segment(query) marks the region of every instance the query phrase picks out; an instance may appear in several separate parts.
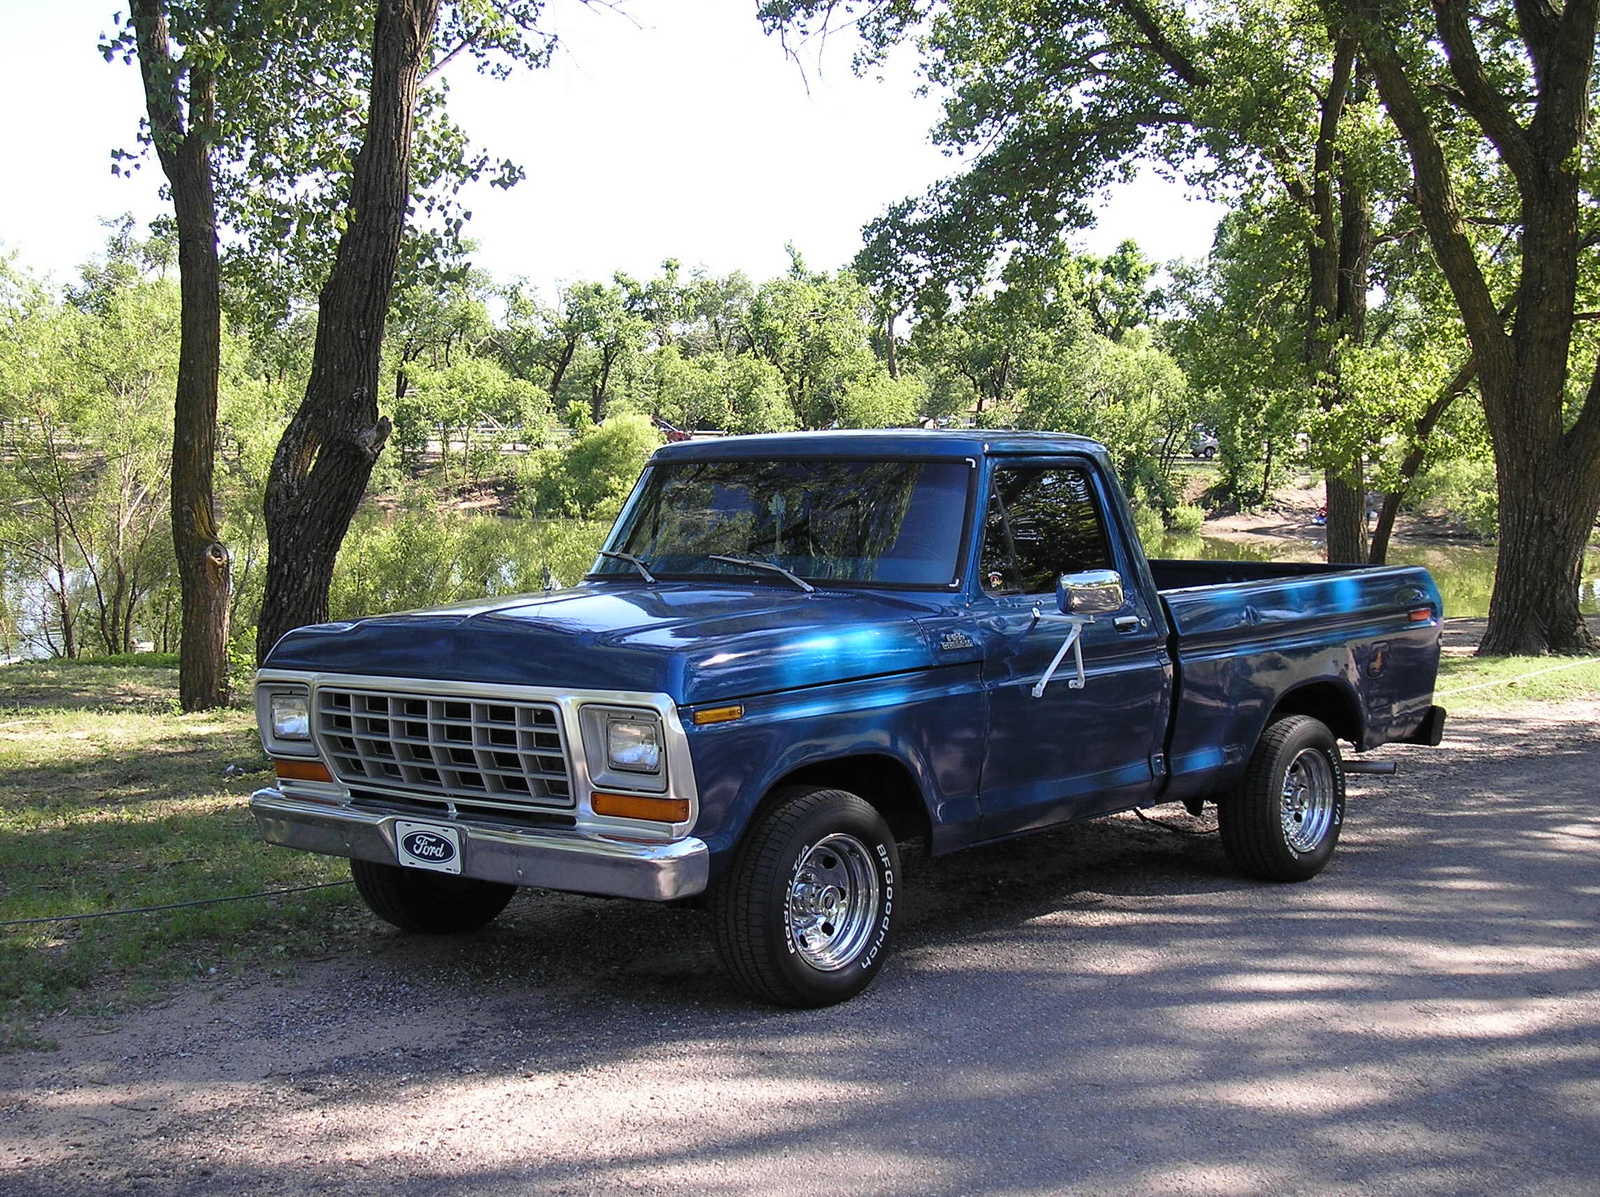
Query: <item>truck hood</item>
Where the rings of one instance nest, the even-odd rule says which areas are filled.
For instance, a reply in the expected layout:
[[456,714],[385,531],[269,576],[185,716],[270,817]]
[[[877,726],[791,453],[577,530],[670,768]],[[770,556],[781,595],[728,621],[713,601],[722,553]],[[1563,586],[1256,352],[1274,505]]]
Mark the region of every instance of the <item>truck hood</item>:
[[266,658],[265,668],[582,689],[667,693],[679,704],[689,705],[928,668],[938,655],[923,624],[949,612],[948,601],[860,591],[820,591],[810,594],[763,585],[641,584],[593,583],[562,591],[456,604],[435,609],[304,627],[285,635]]

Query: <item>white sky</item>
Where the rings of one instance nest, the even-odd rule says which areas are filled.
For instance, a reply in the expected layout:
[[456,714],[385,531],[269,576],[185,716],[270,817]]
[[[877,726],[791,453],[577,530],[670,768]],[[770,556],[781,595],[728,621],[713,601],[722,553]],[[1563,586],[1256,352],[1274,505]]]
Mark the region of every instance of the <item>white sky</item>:
[[[909,57],[887,81],[854,78],[843,37],[807,65],[810,85],[754,20],[755,0],[627,0],[632,18],[585,9],[573,0],[551,0],[545,17],[564,43],[552,68],[501,83],[453,75],[452,112],[479,145],[523,164],[528,178],[508,192],[479,185],[466,198],[480,265],[502,280],[524,274],[547,292],[559,281],[607,278],[618,269],[649,277],[667,256],[720,274],[740,268],[759,282],[785,268],[784,242],[794,242],[813,269],[843,266],[860,246],[860,228],[893,201],[920,191],[954,166],[926,138],[939,110],[934,99],[916,97]],[[11,163],[10,179],[0,186],[0,248],[62,283],[105,244],[101,221],[129,211],[143,221],[161,212],[159,166],[150,160],[130,181],[109,174],[113,147],[133,148],[142,102],[136,67],[105,63],[95,49],[119,5],[88,0],[0,0],[6,37],[0,47],[0,159]],[[1100,223],[1079,242],[1100,253],[1131,237],[1156,261],[1204,255],[1220,210],[1148,175],[1102,204]]]

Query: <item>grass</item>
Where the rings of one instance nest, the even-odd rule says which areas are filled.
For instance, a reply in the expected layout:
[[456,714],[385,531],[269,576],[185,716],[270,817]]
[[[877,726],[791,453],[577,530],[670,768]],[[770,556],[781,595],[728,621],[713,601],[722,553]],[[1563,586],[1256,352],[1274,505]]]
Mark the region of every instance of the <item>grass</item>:
[[[176,710],[176,670],[169,664],[55,662],[4,666],[0,719],[0,922],[174,903],[342,879],[348,875],[343,861],[267,847],[260,841],[247,807],[249,792],[269,782],[271,772],[246,709],[185,716]],[[252,963],[284,968],[293,958],[325,951],[366,921],[352,891],[344,887],[283,897],[83,921],[0,928],[0,1049],[41,1045],[32,1026],[41,1015],[140,997],[183,975],[210,975]]]
[[1600,657],[1505,657],[1501,658],[1449,657],[1442,659],[1434,699],[1453,713],[1469,713],[1501,710],[1517,703],[1600,699]]

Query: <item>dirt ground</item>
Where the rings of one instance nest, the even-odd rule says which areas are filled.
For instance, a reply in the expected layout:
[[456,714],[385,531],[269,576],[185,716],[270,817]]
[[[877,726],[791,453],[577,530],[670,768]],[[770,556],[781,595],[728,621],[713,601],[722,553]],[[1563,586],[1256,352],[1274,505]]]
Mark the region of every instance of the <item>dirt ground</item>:
[[250,976],[197,981],[109,1026],[65,1019],[48,1028],[60,1050],[0,1057],[0,1193],[40,1195],[125,1193],[668,1194],[1283,1194],[1594,1194],[1600,1170],[1600,826],[1593,779],[1600,760],[1600,703],[1569,703],[1453,721],[1441,749],[1389,748],[1398,777],[1356,777],[1343,842],[1330,869],[1308,885],[1247,883],[1230,870],[1213,835],[1181,836],[1126,816],[907,867],[900,948],[875,989],[843,1007],[802,1013],[760,1007],[741,997],[717,971],[700,912],[528,892],[485,932],[449,941],[374,930],[365,949],[300,966],[290,979]]

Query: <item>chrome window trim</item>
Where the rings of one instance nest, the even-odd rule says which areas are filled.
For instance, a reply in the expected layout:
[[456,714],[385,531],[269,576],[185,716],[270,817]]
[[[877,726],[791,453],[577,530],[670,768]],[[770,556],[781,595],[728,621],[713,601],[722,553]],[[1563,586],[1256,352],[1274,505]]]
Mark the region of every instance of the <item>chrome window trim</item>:
[[[590,833],[609,833],[667,841],[686,837],[699,816],[699,800],[687,737],[674,700],[668,694],[617,690],[592,690],[379,675],[266,669],[256,673],[258,707],[263,688],[290,685],[309,686],[312,708],[315,712],[321,686],[480,700],[497,699],[554,704],[562,719],[575,802],[564,811],[576,816],[578,830]],[[591,773],[582,741],[580,715],[582,707],[595,705],[647,708],[659,717],[665,730],[666,789],[627,788],[608,779],[598,785],[593,772],[605,773],[604,761]],[[598,815],[592,809],[590,793],[595,788],[688,800],[688,819],[674,824]],[[319,728],[313,725],[315,756],[327,762]]]

